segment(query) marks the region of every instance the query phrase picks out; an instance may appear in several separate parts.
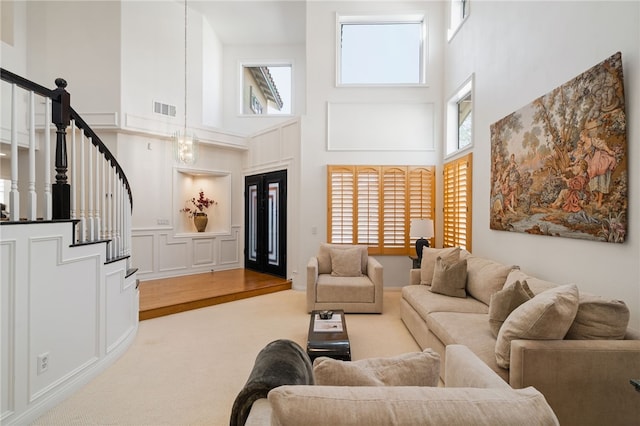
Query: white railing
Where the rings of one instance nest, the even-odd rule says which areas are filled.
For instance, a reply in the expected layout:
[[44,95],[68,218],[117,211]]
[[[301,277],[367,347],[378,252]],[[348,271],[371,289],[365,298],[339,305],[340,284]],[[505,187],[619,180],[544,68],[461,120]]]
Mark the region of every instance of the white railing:
[[[5,221],[48,221],[60,219],[55,217],[55,193],[52,189],[52,172],[51,163],[56,163],[56,185],[61,181],[69,187],[68,211],[62,218],[76,221],[74,243],[79,244],[109,240],[107,259],[113,259],[131,256],[131,220],[132,202],[130,189],[127,179],[115,158],[95,133],[70,106],[67,113],[70,118],[70,125],[54,123],[52,118],[56,92],[42,87],[2,70],[2,116],[10,114],[11,119],[1,121],[10,124],[10,129],[2,128],[0,150],[5,156],[1,157],[3,166],[8,162],[10,166],[10,194],[1,193],[9,214]],[[56,154],[52,157],[51,146],[52,133],[56,138]],[[67,166],[67,151],[71,159]],[[64,91],[65,83],[57,89]],[[36,89],[24,88],[31,85]],[[8,154],[10,161],[4,160]]]

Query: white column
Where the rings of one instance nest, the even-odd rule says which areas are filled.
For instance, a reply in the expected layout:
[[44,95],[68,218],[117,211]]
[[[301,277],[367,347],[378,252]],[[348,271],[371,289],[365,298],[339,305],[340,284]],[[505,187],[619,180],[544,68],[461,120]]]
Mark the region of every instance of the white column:
[[28,162],[29,173],[28,184],[27,213],[27,219],[33,221],[37,220],[37,211],[36,177],[35,154],[35,147],[36,143],[35,134],[35,92],[31,91],[29,93],[29,139]]

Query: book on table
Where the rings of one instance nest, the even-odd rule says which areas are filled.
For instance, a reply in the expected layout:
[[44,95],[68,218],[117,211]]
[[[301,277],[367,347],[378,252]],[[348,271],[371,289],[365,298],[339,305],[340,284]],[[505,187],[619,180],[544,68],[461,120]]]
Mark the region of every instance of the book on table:
[[317,313],[315,316],[313,332],[342,332],[343,330],[341,315],[334,313],[330,319],[321,319]]

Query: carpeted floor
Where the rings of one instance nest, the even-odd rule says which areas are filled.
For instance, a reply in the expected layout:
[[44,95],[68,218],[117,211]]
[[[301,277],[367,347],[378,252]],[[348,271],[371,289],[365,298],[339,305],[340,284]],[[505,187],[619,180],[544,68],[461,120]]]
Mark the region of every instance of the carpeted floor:
[[[234,399],[248,378],[257,354],[267,343],[280,338],[291,339],[305,348],[309,323],[304,292],[290,290],[140,322],[138,334],[130,349],[112,366],[68,399],[38,419],[33,425],[227,425]],[[346,314],[346,320],[354,360],[371,357],[388,356],[420,350],[400,319],[400,291],[387,291],[384,296],[384,314]]]

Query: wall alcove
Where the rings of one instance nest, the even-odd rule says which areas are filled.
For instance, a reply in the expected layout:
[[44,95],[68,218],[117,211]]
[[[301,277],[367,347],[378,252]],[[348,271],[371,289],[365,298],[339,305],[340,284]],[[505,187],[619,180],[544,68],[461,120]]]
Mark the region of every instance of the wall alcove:
[[[174,168],[174,193],[173,210],[175,237],[212,237],[218,235],[229,235],[231,231],[231,173],[229,172],[201,169],[185,168]],[[186,213],[179,211],[186,207],[194,207],[190,200],[194,198],[198,199],[201,189],[205,197],[215,200],[216,204],[205,210],[208,216],[208,223],[204,232],[197,232],[192,218]]]

